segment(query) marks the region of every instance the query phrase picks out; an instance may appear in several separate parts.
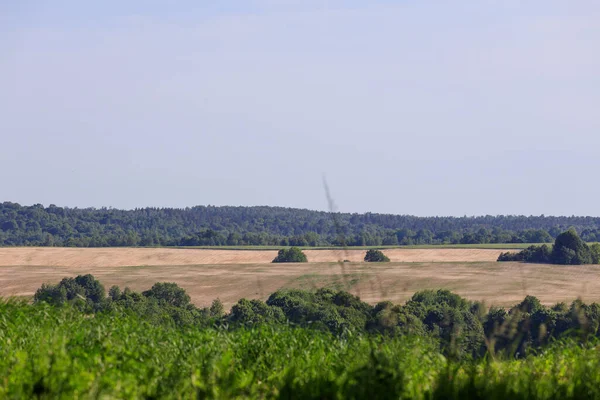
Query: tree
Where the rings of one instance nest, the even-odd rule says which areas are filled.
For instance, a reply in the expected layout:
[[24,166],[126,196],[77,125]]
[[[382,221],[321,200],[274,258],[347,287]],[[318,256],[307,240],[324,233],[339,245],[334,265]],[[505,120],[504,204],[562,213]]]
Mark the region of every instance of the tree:
[[530,246],[526,249],[521,252],[522,260],[526,262],[533,263],[552,263],[552,250],[545,244],[541,246]]
[[132,210],[104,209],[71,209],[51,205],[45,209],[42,205],[24,206],[14,203],[0,203],[0,246],[58,246],[79,247],[102,246],[140,246],[249,245],[291,246],[320,245],[367,245],[371,246],[450,243],[549,243],[561,233],[564,226],[574,226],[586,242],[600,241],[600,217],[547,217],[543,216],[419,217],[402,215],[358,214],[336,213],[336,224],[333,225],[329,213],[276,207],[225,207],[199,206],[183,209],[161,208],[143,208]]
[[190,297],[183,288],[179,287],[176,283],[155,283],[150,290],[145,291],[142,293],[145,297],[157,299],[160,302],[168,304],[177,307],[185,307],[190,304]]
[[523,301],[513,309],[526,313],[530,314],[534,313],[539,310],[543,307],[540,301],[535,296],[527,295]]
[[95,303],[99,303],[106,298],[106,293],[103,285],[91,274],[85,275],[80,275],[75,278],[75,283],[81,286],[84,290],[84,296],[88,299]]
[[367,252],[364,259],[365,262],[388,262],[391,260],[384,254],[380,250],[372,249],[371,249],[367,251]]
[[109,297],[114,301],[116,301],[120,299],[122,293],[119,287],[115,285],[109,289]]
[[248,325],[267,323],[276,323],[284,321],[285,317],[282,311],[277,307],[271,307],[259,300],[248,300],[242,297],[232,308],[229,317],[230,321],[237,323]]
[[579,237],[574,229],[571,229],[558,235],[552,248],[545,244],[540,246],[531,246],[517,253],[501,253],[497,261],[522,261],[532,263],[547,263],[569,265],[575,265],[595,263],[600,263],[600,244],[595,244],[591,248]]
[[76,299],[87,300],[97,304],[102,302],[105,298],[105,290],[102,284],[91,275],[80,275],[74,278],[63,278],[58,285],[48,285],[44,284],[41,288],[37,290],[34,298],[34,302],[44,302],[55,305],[61,305],[68,301],[78,300]]
[[600,243],[595,243],[590,246],[590,249],[592,261],[593,264],[600,264]]
[[223,305],[221,301],[218,298],[214,300],[213,301],[209,310],[210,315],[211,317],[220,318],[224,316],[225,314],[225,310]]
[[279,250],[277,257],[271,262],[275,263],[302,263],[307,262],[307,258],[305,254],[297,247],[290,247],[292,248]]
[[66,289],[58,285],[50,285],[44,283],[36,292],[34,296],[34,303],[40,303],[44,302],[48,304],[59,306],[67,302],[67,296]]
[[589,248],[585,242],[579,237],[574,229],[570,229],[557,236],[552,253],[552,262],[556,264],[572,265],[589,264],[592,262],[592,255]]

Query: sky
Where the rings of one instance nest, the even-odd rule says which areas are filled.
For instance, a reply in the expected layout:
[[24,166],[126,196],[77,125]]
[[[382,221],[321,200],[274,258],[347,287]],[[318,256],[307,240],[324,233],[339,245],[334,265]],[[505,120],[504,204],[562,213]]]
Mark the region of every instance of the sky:
[[78,207],[183,207],[197,205],[266,205],[328,210],[324,178],[339,211],[424,215],[600,215],[600,3],[596,0],[458,0],[454,1],[218,0],[192,1],[143,0],[88,2],[73,0],[1,0],[0,6],[0,201]]

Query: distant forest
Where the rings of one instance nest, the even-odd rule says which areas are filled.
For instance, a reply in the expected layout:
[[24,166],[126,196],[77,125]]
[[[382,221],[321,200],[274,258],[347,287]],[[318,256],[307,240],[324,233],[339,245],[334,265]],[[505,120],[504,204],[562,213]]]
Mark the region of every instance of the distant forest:
[[575,228],[583,240],[589,242],[600,241],[600,217],[508,216],[450,217],[419,217],[404,215],[332,213],[279,207],[232,207],[198,206],[184,209],[164,208],[145,208],[130,210],[58,207],[54,205],[46,207],[42,205],[22,206],[16,203],[6,202],[0,204],[0,246],[58,246],[81,247],[136,246],[234,246],[257,245],[284,246],[366,246],[444,244],[526,243],[550,243],[562,232],[570,228]]

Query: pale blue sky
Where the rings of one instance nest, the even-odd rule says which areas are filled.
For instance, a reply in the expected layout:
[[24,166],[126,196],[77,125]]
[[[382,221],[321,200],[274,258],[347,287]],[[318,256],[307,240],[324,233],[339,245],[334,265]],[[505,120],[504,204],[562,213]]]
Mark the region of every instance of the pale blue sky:
[[596,0],[345,1],[268,0],[240,1],[54,1],[11,0],[0,2],[0,201],[78,206],[109,206],[113,207],[219,205],[275,205],[319,209],[327,208],[321,177],[325,174],[340,210],[423,215],[533,214],[600,215],[598,173],[600,169],[600,2]]

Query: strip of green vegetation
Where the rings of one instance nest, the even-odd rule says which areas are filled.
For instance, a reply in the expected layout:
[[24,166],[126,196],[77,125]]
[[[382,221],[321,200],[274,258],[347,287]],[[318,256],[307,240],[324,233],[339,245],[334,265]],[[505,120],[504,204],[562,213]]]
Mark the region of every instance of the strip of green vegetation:
[[417,292],[404,306],[385,302],[372,306],[349,293],[330,289],[275,291],[267,301],[240,299],[228,314],[217,299],[207,309],[194,306],[185,290],[172,283],[158,283],[141,293],[113,286],[108,291],[91,275],[64,279],[56,285],[43,285],[35,294],[34,303],[0,300],[0,398],[328,398],[506,399],[583,399],[600,397],[600,354],[597,349],[600,332],[600,305],[577,302],[546,307],[530,295],[510,310],[486,307],[445,290]]
[[600,304],[587,305],[577,300],[569,306],[562,303],[549,308],[543,306],[536,297],[529,296],[509,311],[499,308],[487,309],[482,303],[469,301],[447,290],[417,292],[405,305],[395,305],[390,302],[381,302],[373,306],[361,301],[358,297],[337,288],[341,285],[348,288],[361,277],[343,274],[340,281],[324,282],[331,287],[312,290],[280,290],[271,294],[267,301],[240,299],[227,314],[218,298],[209,308],[199,308],[192,304],[189,294],[175,283],[157,283],[148,290],[140,293],[114,286],[109,289],[108,297],[102,284],[91,275],[81,275],[74,278],[64,278],[57,284],[44,284],[35,292],[34,305],[49,304],[59,307],[74,306],[84,313],[93,314],[122,310],[142,316],[146,321],[157,324],[170,323],[183,327],[207,327],[215,325],[228,328],[261,324],[279,325],[291,323],[297,326],[328,331],[336,335],[357,334],[383,334],[390,337],[412,335],[432,337],[440,340],[440,347],[445,353],[459,358],[484,356],[487,351],[515,356],[521,356],[546,346],[550,342],[568,337],[587,338],[600,337]]
[[142,317],[117,310],[88,316],[71,307],[32,306],[14,302],[0,302],[0,398],[96,398],[159,399],[202,398],[220,399],[237,398],[361,399],[386,398],[436,399],[592,399],[600,398],[600,354],[592,344],[577,344],[571,341],[559,342],[538,355],[516,360],[495,361],[491,358],[474,361],[455,361],[440,354],[435,340],[428,338],[351,335],[337,336],[318,330],[269,325],[237,329],[181,327],[166,323],[150,323]]
[[[306,246],[298,246],[301,250],[359,250],[382,249],[500,249],[498,250],[524,249],[532,245],[531,243],[489,243],[487,244],[450,244],[428,245],[383,246],[358,246],[344,247],[324,246],[320,247]],[[224,250],[280,250],[282,246],[173,246],[165,248],[188,249],[201,249]]]
[[25,206],[9,202],[0,203],[0,246],[112,247],[193,246],[312,246],[395,246],[400,245],[514,243],[549,243],[559,234],[570,227],[577,229],[585,241],[600,241],[600,218],[582,217],[518,216],[442,217],[420,217],[401,215],[331,213],[275,207],[207,207],[201,206],[183,209],[149,208],[131,210],[62,208],[52,205],[45,207],[40,204]]

